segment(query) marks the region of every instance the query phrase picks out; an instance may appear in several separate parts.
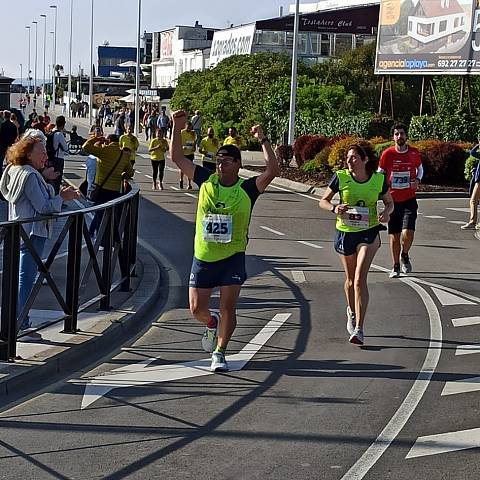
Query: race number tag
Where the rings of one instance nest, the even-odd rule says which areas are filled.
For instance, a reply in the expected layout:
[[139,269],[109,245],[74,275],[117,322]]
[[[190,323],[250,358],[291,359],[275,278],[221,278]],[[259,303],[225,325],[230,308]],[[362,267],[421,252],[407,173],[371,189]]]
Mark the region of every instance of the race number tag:
[[407,172],[392,172],[392,184],[391,182],[392,189],[405,189],[410,188],[410,172],[406,171]]
[[206,153],[205,156],[205,157],[209,159],[213,159],[214,155],[215,154],[208,152],[210,153]]
[[203,240],[207,242],[222,243],[230,243],[232,239],[232,215],[208,214],[203,217],[202,224],[202,230]]
[[342,216],[342,220],[345,225],[351,227],[365,228],[366,230],[369,226],[369,207],[351,207]]
[[191,149],[193,147],[194,143],[190,141],[188,141],[185,143],[185,147],[189,149]]

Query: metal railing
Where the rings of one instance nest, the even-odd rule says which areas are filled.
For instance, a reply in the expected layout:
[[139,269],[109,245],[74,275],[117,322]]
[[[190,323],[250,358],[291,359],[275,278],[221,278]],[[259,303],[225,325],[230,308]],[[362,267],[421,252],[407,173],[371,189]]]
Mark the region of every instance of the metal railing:
[[[13,361],[16,357],[16,347],[18,327],[27,316],[45,280],[64,314],[57,322],[63,321],[63,333],[74,333],[78,331],[77,322],[79,313],[98,302],[100,310],[108,311],[111,307],[111,294],[118,287],[125,292],[130,290],[130,278],[135,275],[137,248],[138,211],[139,203],[139,188],[132,182],[130,192],[116,199],[97,206],[88,207],[48,216],[41,216],[20,221],[0,222],[0,244],[3,244],[3,272],[1,276],[0,353],[0,360]],[[63,224],[51,247],[42,260],[33,247],[28,235],[23,228],[24,224],[52,219]],[[17,311],[17,305],[19,282],[19,263],[21,242],[31,255],[38,268],[38,274],[28,299],[20,312]],[[59,257],[58,253],[65,243],[67,244],[66,259],[66,272],[64,294],[61,287],[55,281],[51,273],[51,268]],[[95,214],[103,215],[94,240],[89,233],[87,219]],[[119,270],[119,278],[114,282],[114,273]],[[87,294],[93,298],[84,298]],[[92,274],[95,282],[91,282]]]

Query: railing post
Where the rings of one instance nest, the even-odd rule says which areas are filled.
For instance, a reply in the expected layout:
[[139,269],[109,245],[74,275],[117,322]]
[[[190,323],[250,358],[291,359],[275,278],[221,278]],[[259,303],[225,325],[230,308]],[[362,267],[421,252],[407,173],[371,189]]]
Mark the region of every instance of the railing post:
[[69,311],[64,321],[64,328],[63,333],[75,333],[77,329],[80,280],[80,273],[82,246],[82,238],[84,214],[77,214],[69,228],[67,267],[66,292],[66,301]]
[[134,266],[131,270],[131,276],[136,276],[135,268],[137,255],[137,246],[138,224],[138,220],[139,202],[140,196],[138,192],[132,199],[131,210],[131,228],[132,232],[131,237],[130,253],[130,257],[129,264]]
[[122,248],[122,254],[119,258],[120,262],[122,276],[124,279],[121,285],[121,291],[126,292],[130,291],[130,275],[131,271],[130,264],[130,260],[131,258],[130,253],[132,230],[132,214],[133,204],[132,199],[128,202],[124,203],[123,208],[128,208],[123,235]]
[[104,214],[108,217],[106,226],[101,245],[102,244],[104,248],[103,255],[102,275],[106,290],[104,295],[100,302],[100,310],[108,311],[110,308],[112,277],[113,274],[112,269],[112,253],[114,233],[115,207],[110,207],[104,210]]
[[18,286],[19,278],[20,235],[20,223],[18,223],[6,226],[7,232],[4,239],[3,252],[2,300],[1,306],[0,334],[2,342],[6,342],[0,344],[0,359],[10,361],[16,357],[17,317]]

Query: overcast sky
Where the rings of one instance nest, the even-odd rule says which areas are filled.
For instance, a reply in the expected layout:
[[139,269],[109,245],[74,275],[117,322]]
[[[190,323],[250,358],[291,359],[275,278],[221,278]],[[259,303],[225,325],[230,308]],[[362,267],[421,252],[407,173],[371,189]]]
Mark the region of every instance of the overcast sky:
[[[43,75],[43,45],[44,19],[39,15],[47,13],[47,30],[46,69],[48,77],[48,65],[52,63],[52,52],[53,36],[48,33],[53,30],[54,10],[48,7],[54,4],[58,6],[57,48],[57,64],[63,64],[67,73],[68,65],[69,18],[70,0],[23,0],[17,3],[0,0],[3,37],[0,46],[0,73],[3,68],[5,75],[15,78],[20,77],[20,63],[22,63],[25,79],[28,60],[28,32],[24,27],[31,24],[31,69],[33,73],[35,42],[35,27],[30,23],[34,20],[38,21],[38,44],[37,79]],[[283,5],[286,11],[293,1],[281,0],[142,0],[142,30],[157,31],[166,29],[176,25],[194,25],[197,19],[203,26],[223,28],[232,23],[237,25],[259,19],[278,16],[279,7]],[[95,48],[106,40],[113,46],[136,46],[137,18],[137,0],[95,0]],[[88,73],[90,32],[90,0],[73,0],[74,6],[72,72],[77,74],[79,62]]]

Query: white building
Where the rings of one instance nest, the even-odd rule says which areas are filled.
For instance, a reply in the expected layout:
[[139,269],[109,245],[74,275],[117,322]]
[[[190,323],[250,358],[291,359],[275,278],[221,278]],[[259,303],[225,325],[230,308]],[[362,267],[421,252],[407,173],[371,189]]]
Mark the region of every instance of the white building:
[[419,0],[412,15],[408,17],[408,35],[419,42],[425,44],[451,35],[458,32],[466,31],[466,13],[457,0]]
[[182,73],[190,71],[202,70],[208,67],[208,60],[210,53],[210,48],[215,30],[211,28],[204,28],[197,22],[195,26],[177,26],[171,29],[153,33],[152,54],[152,79],[151,84],[152,88],[175,87],[178,78]]
[[[339,56],[366,43],[375,42],[379,11],[380,1],[358,0],[361,5],[351,8],[351,4],[357,2],[357,0],[327,0],[318,3],[301,5],[306,11],[300,16],[299,57],[305,61],[313,63]],[[293,15],[288,15],[275,18],[257,21],[250,24],[218,31],[214,33],[211,51],[210,66],[214,66],[223,59],[236,54],[252,54],[263,51],[269,51],[279,53],[291,53],[293,49]],[[331,8],[317,10],[319,4]]]

